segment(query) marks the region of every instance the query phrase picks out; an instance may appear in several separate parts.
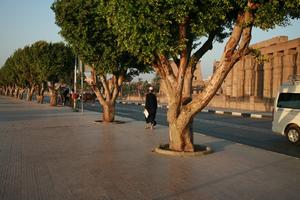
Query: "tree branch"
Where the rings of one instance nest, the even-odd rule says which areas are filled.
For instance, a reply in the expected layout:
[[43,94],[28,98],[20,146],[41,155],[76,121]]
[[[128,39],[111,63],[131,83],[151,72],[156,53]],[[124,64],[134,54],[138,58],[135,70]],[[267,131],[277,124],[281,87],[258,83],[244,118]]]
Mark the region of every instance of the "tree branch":
[[92,67],[92,71],[91,73],[92,79],[91,81],[87,81],[87,82],[91,87],[92,85],[92,88],[98,99],[101,105],[102,105],[106,102],[105,101],[104,97],[99,88],[101,87],[99,83],[98,79],[96,75],[95,67],[93,65]]
[[175,86],[177,85],[176,78],[174,74],[174,72],[171,66],[169,61],[164,55],[160,55],[159,57],[161,69],[163,70],[166,77],[171,84],[171,85]]
[[111,99],[110,89],[108,83],[108,82],[105,75],[101,74],[100,76],[99,74],[100,80],[103,86],[106,99],[106,101],[110,101]]
[[[203,109],[209,102],[215,94],[234,65],[247,51],[251,38],[251,29],[253,25],[251,22],[253,22],[253,17],[249,10],[247,10],[243,13],[238,15],[235,26],[234,27],[231,36],[228,41],[224,49],[224,52],[221,59],[219,66],[209,82],[202,92],[194,98],[192,102],[183,107],[182,111],[177,119],[180,120],[184,123],[188,123],[191,118],[197,113]],[[237,49],[238,45],[240,47]]]

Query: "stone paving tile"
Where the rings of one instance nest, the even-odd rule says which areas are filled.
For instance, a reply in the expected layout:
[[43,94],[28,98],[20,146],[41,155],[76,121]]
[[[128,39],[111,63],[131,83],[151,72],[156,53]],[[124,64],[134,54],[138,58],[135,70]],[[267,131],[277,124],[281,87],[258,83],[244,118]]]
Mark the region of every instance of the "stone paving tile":
[[153,199],[158,200],[207,199],[212,200],[223,199],[227,200],[244,199],[270,199],[274,200],[289,199],[293,200],[299,199],[300,167],[299,159],[199,134],[195,134],[195,142],[211,146],[216,151],[212,154],[201,157],[175,157],[159,155],[152,152],[153,148],[168,141],[167,128],[159,125],[156,130],[145,130],[143,123],[124,118],[116,118],[127,122],[123,124],[116,124],[94,123],[95,120],[100,119],[100,114],[91,112],[76,113],[67,108],[35,104],[0,96],[0,200],[7,200],[97,200],[132,199],[144,200]]

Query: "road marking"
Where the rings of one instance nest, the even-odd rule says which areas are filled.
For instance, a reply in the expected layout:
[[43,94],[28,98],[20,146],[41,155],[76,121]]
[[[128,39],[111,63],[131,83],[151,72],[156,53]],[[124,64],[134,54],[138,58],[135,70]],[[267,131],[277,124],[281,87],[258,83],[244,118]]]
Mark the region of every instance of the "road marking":
[[235,116],[242,116],[242,113],[238,112],[232,112],[232,115]]
[[262,115],[258,114],[251,114],[251,116],[250,114],[251,118],[262,118]]

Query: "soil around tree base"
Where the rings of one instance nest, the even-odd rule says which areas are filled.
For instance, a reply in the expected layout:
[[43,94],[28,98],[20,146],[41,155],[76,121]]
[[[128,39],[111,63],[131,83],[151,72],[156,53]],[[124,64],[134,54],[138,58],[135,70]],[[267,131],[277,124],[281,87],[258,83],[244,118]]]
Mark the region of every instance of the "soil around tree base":
[[176,156],[201,156],[206,155],[212,153],[213,153],[213,151],[210,147],[202,145],[194,145],[194,152],[192,152],[176,151],[169,149],[169,144],[163,144],[158,147],[154,149],[154,152],[165,155]]

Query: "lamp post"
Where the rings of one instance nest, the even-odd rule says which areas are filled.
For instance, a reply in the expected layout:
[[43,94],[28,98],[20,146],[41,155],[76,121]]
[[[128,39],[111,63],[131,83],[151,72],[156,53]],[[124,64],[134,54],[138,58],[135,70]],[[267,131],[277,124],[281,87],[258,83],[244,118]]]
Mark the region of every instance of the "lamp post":
[[80,60],[81,75],[81,110],[82,114],[84,110],[83,107],[83,76],[84,70],[82,61]]
[[[76,86],[77,82],[77,57],[75,57],[75,61],[74,72],[74,89],[73,94],[74,92],[74,97],[76,97],[77,90]],[[73,105],[73,109],[76,110],[76,98],[73,98],[74,104]]]

